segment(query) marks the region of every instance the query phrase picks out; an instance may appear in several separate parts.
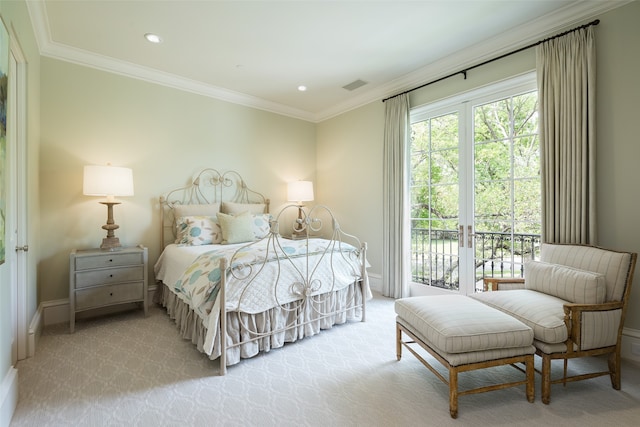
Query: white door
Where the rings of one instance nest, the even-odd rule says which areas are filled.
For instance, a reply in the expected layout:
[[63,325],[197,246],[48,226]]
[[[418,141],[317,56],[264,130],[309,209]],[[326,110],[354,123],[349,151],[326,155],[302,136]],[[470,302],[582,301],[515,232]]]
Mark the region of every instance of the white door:
[[27,307],[27,260],[28,248],[27,244],[26,197],[26,63],[19,48],[12,36],[9,63],[8,100],[7,117],[7,169],[5,178],[7,186],[6,235],[6,259],[11,287],[12,313],[12,364],[27,357],[27,338],[28,330]]
[[460,279],[465,261],[473,251],[466,249],[463,226],[465,222],[464,195],[465,147],[461,143],[465,138],[460,136],[464,131],[461,121],[462,112],[459,107],[451,108],[447,106],[442,109],[432,109],[412,123],[411,174],[411,243],[412,281],[428,286],[432,292],[445,291],[464,291],[460,289]]
[[501,84],[412,111],[412,137],[410,154],[411,236],[412,295],[458,292],[467,295],[482,289],[482,277],[516,277],[521,274],[524,258],[535,256],[540,232],[540,197],[539,152],[537,136],[537,95],[533,78],[529,77],[523,82],[518,78],[508,85]]

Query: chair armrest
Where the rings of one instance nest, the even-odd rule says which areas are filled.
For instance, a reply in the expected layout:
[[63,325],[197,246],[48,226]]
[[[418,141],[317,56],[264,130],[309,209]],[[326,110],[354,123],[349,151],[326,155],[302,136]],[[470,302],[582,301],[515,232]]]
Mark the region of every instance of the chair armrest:
[[619,309],[623,308],[623,303],[616,301],[598,304],[588,304],[566,303],[564,305],[564,310],[566,315],[568,311],[569,312],[579,314],[580,312],[587,311],[603,311]]
[[563,305],[565,316],[564,320],[569,333],[569,340],[576,344],[580,349],[581,347],[583,334],[582,326],[583,318],[583,313],[589,313],[602,312],[616,310],[621,310],[623,307],[623,302],[614,301],[600,304],[588,304],[566,303]]
[[524,285],[525,278],[505,278],[483,277],[483,291],[487,292],[488,291],[495,291],[499,290],[500,284],[520,284]]

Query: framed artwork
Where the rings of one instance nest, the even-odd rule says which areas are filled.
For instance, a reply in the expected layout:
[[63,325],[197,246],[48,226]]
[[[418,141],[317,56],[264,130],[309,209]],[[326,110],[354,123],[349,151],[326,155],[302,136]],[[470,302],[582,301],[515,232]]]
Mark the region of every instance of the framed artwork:
[[7,163],[7,132],[8,80],[9,56],[9,35],[1,17],[0,18],[0,265],[5,262],[6,248],[6,233],[7,197],[6,177]]

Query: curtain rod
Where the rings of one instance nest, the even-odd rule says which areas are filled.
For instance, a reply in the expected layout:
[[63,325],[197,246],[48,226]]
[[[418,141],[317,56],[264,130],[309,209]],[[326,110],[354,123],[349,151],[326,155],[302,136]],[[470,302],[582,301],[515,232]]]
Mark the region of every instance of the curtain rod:
[[468,71],[509,56],[531,48],[546,42],[563,36],[568,34],[591,26],[595,26],[599,24],[601,20],[597,19],[591,22],[575,28],[566,31],[531,44],[513,51],[499,56],[485,61],[462,70],[445,76],[421,85],[397,94],[383,99],[382,102],[386,102],[388,100],[411,92],[460,74],[462,74],[466,80]]

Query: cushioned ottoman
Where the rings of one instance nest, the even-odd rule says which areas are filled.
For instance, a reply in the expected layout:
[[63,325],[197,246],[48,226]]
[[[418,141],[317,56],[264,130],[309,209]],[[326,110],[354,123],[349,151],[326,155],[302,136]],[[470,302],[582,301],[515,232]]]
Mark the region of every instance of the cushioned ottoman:
[[[534,402],[534,359],[533,332],[531,328],[507,314],[467,297],[459,295],[414,297],[399,299],[395,301],[397,339],[396,343],[397,359],[400,360],[403,345],[441,380],[449,386],[450,413],[452,418],[457,418],[458,396],[495,390],[522,385],[526,385],[526,397],[529,402]],[[512,365],[525,373],[525,380],[499,384],[458,392],[458,373],[501,365]],[[417,343],[448,369],[449,373],[448,381],[410,345]],[[413,341],[402,341],[402,332],[410,337]],[[525,363],[525,371],[514,364]]]

